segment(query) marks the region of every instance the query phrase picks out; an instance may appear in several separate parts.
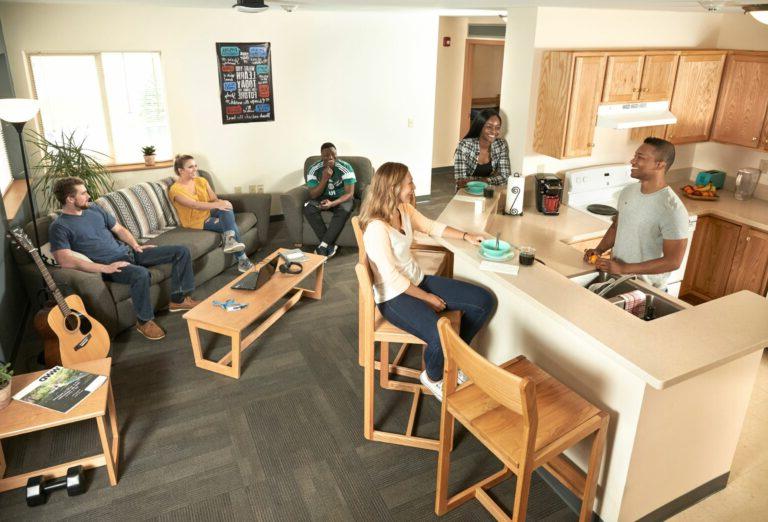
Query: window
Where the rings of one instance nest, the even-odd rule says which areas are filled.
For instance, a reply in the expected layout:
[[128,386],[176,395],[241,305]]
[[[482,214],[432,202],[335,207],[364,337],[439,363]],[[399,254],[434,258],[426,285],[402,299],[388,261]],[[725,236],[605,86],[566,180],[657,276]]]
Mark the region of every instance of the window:
[[30,57],[35,92],[41,106],[40,114],[44,136],[51,141],[60,141],[61,134],[75,132],[86,148],[106,154],[112,160],[100,159],[105,163],[123,164],[143,162],[141,146],[155,145],[158,159],[170,159],[172,154],[164,87],[159,53],[139,52],[118,53],[72,54],[35,54]]
[[13,181],[13,178],[7,154],[2,126],[0,123],[0,193],[1,191],[3,196]]

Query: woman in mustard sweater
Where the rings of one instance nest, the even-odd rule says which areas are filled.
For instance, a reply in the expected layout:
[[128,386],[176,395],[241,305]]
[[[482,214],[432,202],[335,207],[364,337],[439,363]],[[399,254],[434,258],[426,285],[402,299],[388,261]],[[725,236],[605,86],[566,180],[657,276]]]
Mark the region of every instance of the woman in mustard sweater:
[[223,252],[234,254],[238,260],[238,270],[244,273],[254,266],[245,254],[245,245],[241,242],[239,231],[236,225],[232,204],[228,201],[219,199],[208,183],[206,179],[198,176],[198,167],[193,157],[189,155],[177,155],[174,162],[174,171],[179,179],[169,188],[169,197],[177,212],[182,226],[188,228],[209,230],[223,234]]

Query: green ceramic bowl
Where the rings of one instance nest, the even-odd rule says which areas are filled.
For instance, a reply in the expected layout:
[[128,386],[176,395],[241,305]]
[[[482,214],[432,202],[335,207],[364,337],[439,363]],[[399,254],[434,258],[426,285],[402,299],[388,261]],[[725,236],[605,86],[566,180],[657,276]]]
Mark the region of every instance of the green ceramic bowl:
[[484,189],[489,185],[485,182],[479,181],[471,181],[466,184],[467,191],[476,194],[482,194]]
[[496,245],[496,239],[487,239],[482,242],[480,247],[482,253],[489,257],[496,257],[500,258],[506,256],[511,250],[511,245],[507,242],[499,239],[499,246],[497,250]]

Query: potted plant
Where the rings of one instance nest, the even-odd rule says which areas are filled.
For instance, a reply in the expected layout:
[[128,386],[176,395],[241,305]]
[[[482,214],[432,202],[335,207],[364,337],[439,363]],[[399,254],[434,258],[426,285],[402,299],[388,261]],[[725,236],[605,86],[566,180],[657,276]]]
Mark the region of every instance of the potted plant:
[[106,154],[84,148],[84,140],[78,141],[74,132],[67,134],[62,132],[60,139],[51,142],[44,136],[33,131],[27,131],[29,141],[37,147],[36,158],[36,165],[32,168],[36,172],[34,188],[39,191],[42,206],[47,209],[57,209],[59,205],[53,193],[54,184],[58,179],[74,176],[83,179],[85,186],[93,200],[113,190],[113,180],[111,175],[95,157],[95,154],[108,158]]
[[144,157],[145,166],[155,166],[156,148],[152,145],[143,147],[142,146],[142,150]]
[[0,409],[4,408],[11,402],[11,381],[13,372],[10,368],[10,363],[6,363],[4,364],[0,364]]

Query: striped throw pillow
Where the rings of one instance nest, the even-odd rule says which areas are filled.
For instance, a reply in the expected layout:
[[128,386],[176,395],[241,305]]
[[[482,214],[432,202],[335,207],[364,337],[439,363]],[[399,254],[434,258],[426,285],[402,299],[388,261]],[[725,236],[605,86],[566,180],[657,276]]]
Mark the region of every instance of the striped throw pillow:
[[155,182],[145,182],[112,192],[101,197],[94,202],[113,215],[120,224],[128,229],[141,244],[178,225],[178,218],[168,198],[164,184]]

